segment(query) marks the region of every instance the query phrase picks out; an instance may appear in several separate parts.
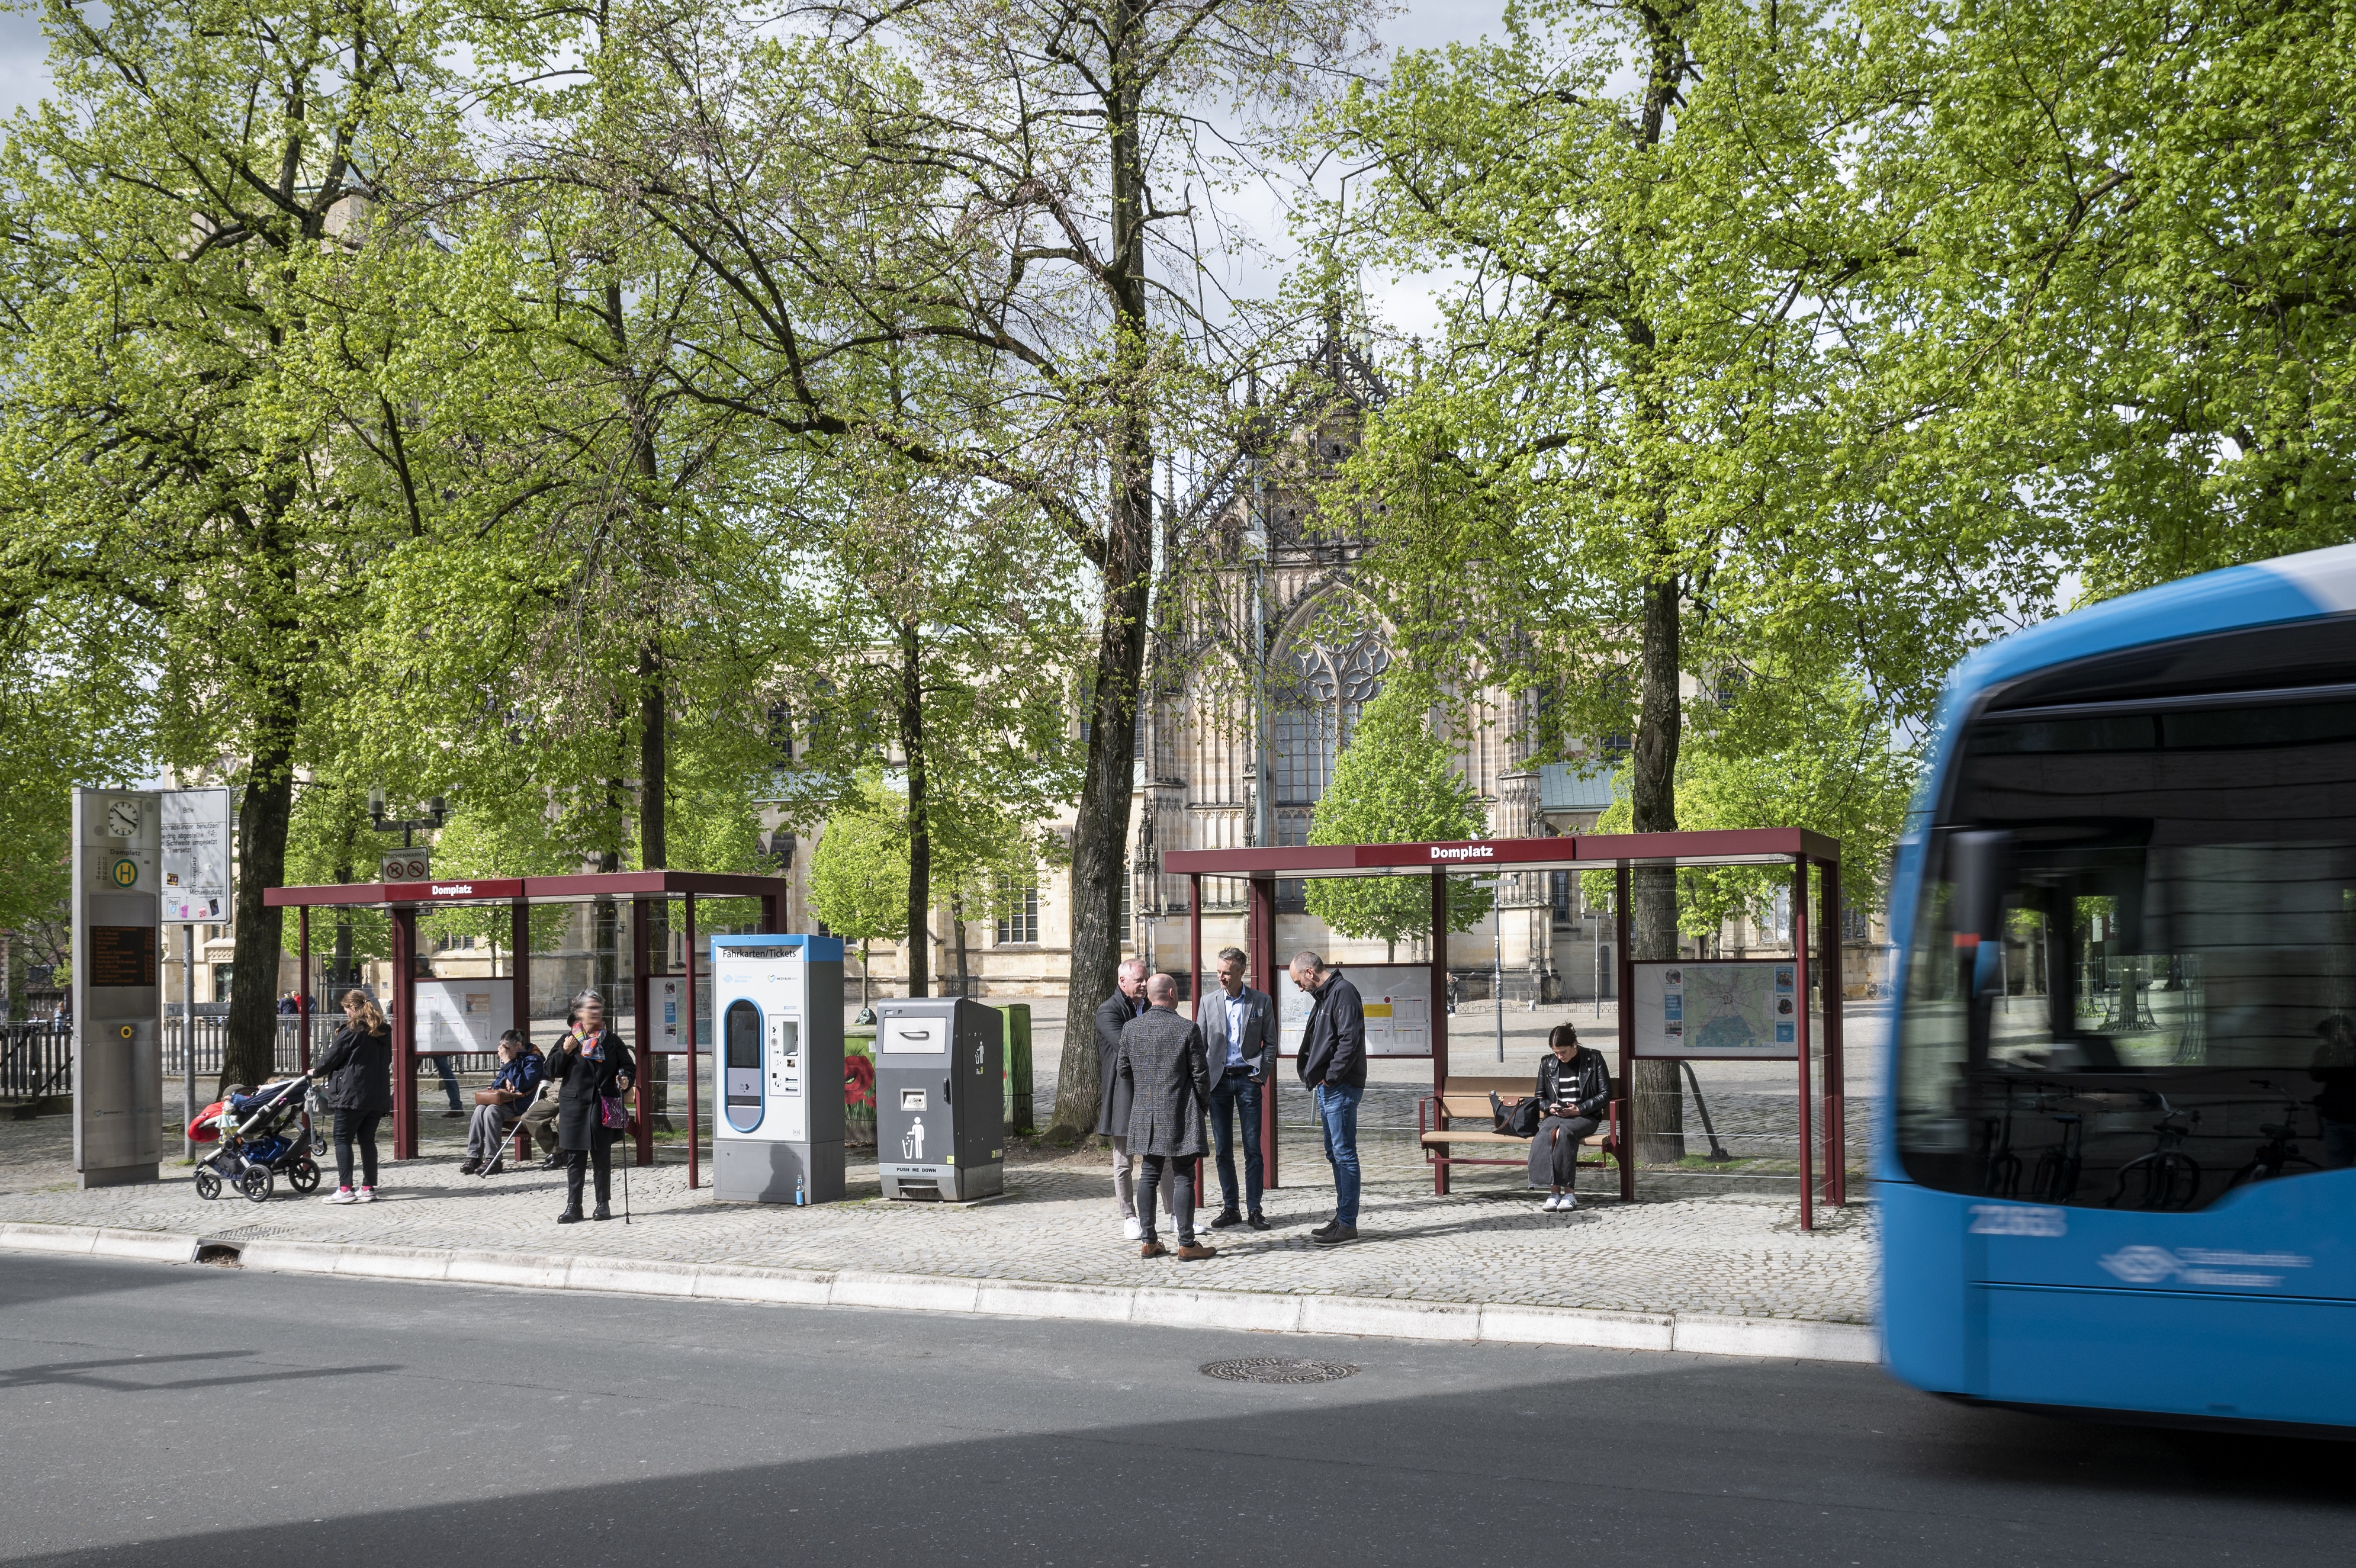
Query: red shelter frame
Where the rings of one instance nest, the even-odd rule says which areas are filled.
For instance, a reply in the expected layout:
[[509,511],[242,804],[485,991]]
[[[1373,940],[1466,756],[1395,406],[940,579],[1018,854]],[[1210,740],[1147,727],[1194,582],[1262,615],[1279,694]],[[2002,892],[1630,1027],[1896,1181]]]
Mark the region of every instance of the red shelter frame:
[[[1612,870],[1615,875],[1615,993],[1620,997],[1619,1083],[1627,1094],[1634,1059],[1630,897],[1633,868],[1789,865],[1793,878],[1793,941],[1798,995],[1807,997],[1815,964],[1823,964],[1822,1116],[1812,1115],[1810,1013],[1804,999],[1797,1018],[1798,1119],[1801,1168],[1800,1219],[1803,1229],[1813,1229],[1818,1129],[1827,1202],[1846,1205],[1839,919],[1839,845],[1808,829],[1779,828],[1389,844],[1280,846],[1167,852],[1164,872],[1189,877],[1194,995],[1203,986],[1202,881],[1207,875],[1247,880],[1247,948],[1252,971],[1272,993],[1277,969],[1275,886],[1277,879],[1425,874],[1430,878],[1433,929],[1445,928],[1448,875]],[[1449,1073],[1446,941],[1432,943],[1432,1093],[1444,1094]],[[1266,1184],[1278,1184],[1275,1093],[1263,1095],[1261,1135]],[[1634,1199],[1635,1101],[1629,1094],[1630,1116],[1622,1123],[1621,1197]],[[1820,872],[1818,917],[1812,943],[1806,882],[1812,865]],[[1448,1166],[1435,1165],[1435,1191],[1448,1191]]]
[[[452,878],[412,884],[359,884],[266,888],[265,907],[296,908],[302,985],[297,989],[302,1069],[308,1071],[311,995],[309,915],[314,907],[383,906],[391,917],[394,994],[394,1161],[418,1157],[419,1120],[416,1112],[415,1044],[416,920],[420,909],[505,904],[511,911],[513,1010],[519,1029],[530,1039],[530,953],[528,912],[533,903],[628,902],[632,909],[633,1048],[643,1065],[654,1044],[649,933],[651,910],[658,902],[682,900],[688,964],[681,1020],[687,1058],[688,1179],[691,1191],[700,1186],[699,1066],[695,1043],[696,899],[755,897],[760,901],[762,933],[781,934],[788,884],[782,879],[738,874],[658,870],[519,878]],[[648,1076],[642,1066],[633,1089],[634,1164],[653,1164],[653,1126],[645,1103]]]

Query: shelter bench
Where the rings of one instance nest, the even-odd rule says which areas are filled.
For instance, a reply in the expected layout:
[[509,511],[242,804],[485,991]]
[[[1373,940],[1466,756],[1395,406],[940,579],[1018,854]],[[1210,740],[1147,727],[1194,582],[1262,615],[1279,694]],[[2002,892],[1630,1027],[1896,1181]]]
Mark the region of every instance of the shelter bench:
[[[1489,1097],[1493,1091],[1506,1103],[1528,1096],[1533,1087],[1530,1078],[1450,1078],[1440,1094],[1423,1096],[1418,1101],[1419,1142],[1434,1172],[1435,1194],[1446,1195],[1451,1165],[1526,1166],[1529,1140],[1491,1131],[1494,1117]],[[1601,1129],[1584,1139],[1582,1147],[1598,1151],[1600,1158],[1578,1160],[1580,1165],[1599,1168],[1622,1161],[1618,1124],[1623,1101],[1615,1099],[1607,1107]],[[1454,1152],[1458,1146],[1513,1145],[1518,1152],[1509,1159]],[[1478,1130],[1452,1128],[1451,1123],[1457,1118],[1478,1122]]]

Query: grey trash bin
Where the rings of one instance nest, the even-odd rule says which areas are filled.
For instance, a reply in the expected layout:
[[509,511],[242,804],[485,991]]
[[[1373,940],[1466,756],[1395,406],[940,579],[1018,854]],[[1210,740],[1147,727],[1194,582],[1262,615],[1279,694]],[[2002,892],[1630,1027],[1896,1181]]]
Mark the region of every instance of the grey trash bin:
[[877,1155],[883,1194],[886,1197],[965,1201],[999,1195],[1003,1189],[1003,1022],[999,1011],[965,998],[906,998],[879,1003],[875,1044]]

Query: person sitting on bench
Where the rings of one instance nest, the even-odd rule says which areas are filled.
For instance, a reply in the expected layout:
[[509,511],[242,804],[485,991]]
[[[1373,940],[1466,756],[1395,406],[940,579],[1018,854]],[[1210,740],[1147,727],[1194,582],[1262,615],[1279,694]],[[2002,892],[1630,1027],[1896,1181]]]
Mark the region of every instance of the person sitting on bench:
[[537,1091],[545,1068],[542,1057],[530,1049],[520,1032],[510,1028],[502,1035],[498,1045],[501,1065],[489,1089],[478,1092],[469,1132],[466,1161],[460,1168],[460,1175],[493,1176],[500,1170],[505,1140]]
[[1612,1098],[1611,1076],[1601,1053],[1583,1047],[1572,1024],[1555,1025],[1548,1036],[1549,1055],[1540,1062],[1534,1093],[1543,1115],[1530,1146],[1527,1178],[1531,1188],[1548,1187],[1551,1194],[1541,1207],[1545,1211],[1571,1211],[1578,1207],[1573,1188],[1579,1155],[1584,1140],[1594,1132]]

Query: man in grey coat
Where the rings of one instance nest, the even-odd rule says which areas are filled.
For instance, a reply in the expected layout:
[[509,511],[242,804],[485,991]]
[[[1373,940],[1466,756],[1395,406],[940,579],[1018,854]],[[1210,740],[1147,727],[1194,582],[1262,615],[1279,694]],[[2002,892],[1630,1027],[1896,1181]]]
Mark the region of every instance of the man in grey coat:
[[[1247,1223],[1256,1231],[1270,1229],[1261,1211],[1263,1186],[1262,1099],[1274,1058],[1274,1005],[1268,994],[1245,984],[1248,959],[1240,948],[1222,949],[1217,959],[1217,985],[1201,1004],[1196,1019],[1211,1065],[1209,1107],[1222,1202],[1221,1211],[1210,1223],[1215,1230]],[[1244,1154],[1244,1185],[1248,1209],[1239,1209],[1231,1118],[1239,1124]]]
[[1118,1071],[1129,1093],[1128,1147],[1144,1162],[1136,1209],[1142,1227],[1141,1258],[1172,1255],[1156,1237],[1154,1207],[1157,1191],[1167,1176],[1178,1242],[1174,1256],[1186,1262],[1212,1258],[1215,1250],[1196,1243],[1193,1228],[1194,1201],[1192,1163],[1205,1153],[1204,1115],[1209,1087],[1204,1042],[1194,1024],[1176,1014],[1177,986],[1173,976],[1155,973],[1145,984],[1149,1011],[1128,1024],[1122,1033]]
[[1129,1090],[1116,1069],[1124,1026],[1148,1009],[1144,991],[1148,970],[1141,960],[1125,960],[1117,970],[1117,991],[1098,1007],[1094,1020],[1099,1067],[1099,1116],[1095,1131],[1111,1142],[1117,1209],[1126,1239],[1138,1240],[1143,1233],[1134,1203],[1134,1151],[1129,1146],[1127,1133],[1130,1113]]

